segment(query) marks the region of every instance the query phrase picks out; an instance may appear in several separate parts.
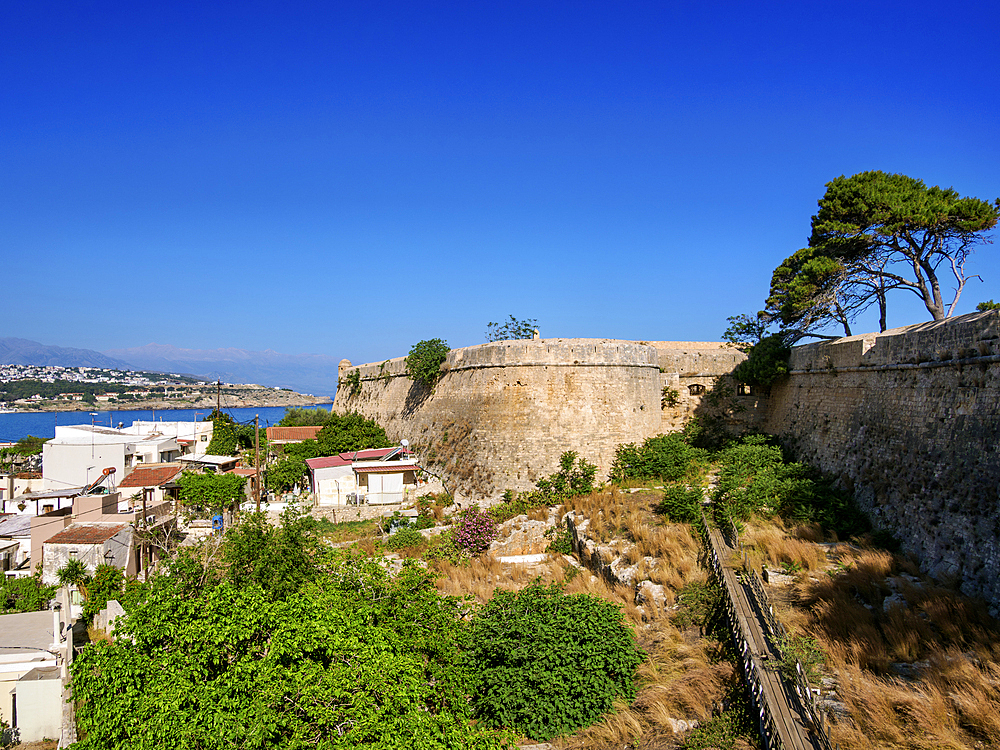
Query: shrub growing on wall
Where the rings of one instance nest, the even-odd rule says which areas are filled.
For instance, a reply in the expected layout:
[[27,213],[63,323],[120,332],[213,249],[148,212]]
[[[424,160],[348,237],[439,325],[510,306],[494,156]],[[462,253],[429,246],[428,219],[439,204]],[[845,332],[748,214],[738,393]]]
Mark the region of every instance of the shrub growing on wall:
[[634,672],[643,657],[618,606],[586,594],[566,595],[557,585],[545,586],[535,584],[518,592],[497,590],[492,600],[477,611],[472,620],[470,658],[477,684],[472,698],[476,715],[489,726],[511,728],[541,741],[591,724],[612,708],[615,699],[631,700],[635,697]]
[[446,341],[439,338],[420,341],[412,347],[405,361],[407,375],[414,380],[428,387],[433,387],[441,376],[440,367],[447,357],[450,350]]

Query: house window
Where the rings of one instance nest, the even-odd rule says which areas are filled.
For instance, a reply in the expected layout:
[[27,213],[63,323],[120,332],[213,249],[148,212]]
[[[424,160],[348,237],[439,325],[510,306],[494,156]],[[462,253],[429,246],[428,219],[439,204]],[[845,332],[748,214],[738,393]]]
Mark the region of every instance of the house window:
[[737,389],[737,393],[740,395],[752,395],[752,386],[745,384],[738,384]]
[[203,442],[208,442],[208,439],[206,434],[202,434],[200,437],[200,441]]
[[705,386],[701,384],[693,384],[688,387],[689,395],[699,395],[704,394],[705,390]]
[[45,514],[51,512],[55,509],[53,504],[46,504],[44,505],[43,506],[43,514]]
[[70,558],[77,558],[78,556],[78,550],[69,550],[68,554]]

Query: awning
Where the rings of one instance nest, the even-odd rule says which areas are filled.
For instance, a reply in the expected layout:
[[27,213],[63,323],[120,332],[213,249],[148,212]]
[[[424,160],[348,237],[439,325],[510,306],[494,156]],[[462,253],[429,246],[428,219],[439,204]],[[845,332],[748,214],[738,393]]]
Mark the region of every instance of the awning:
[[380,465],[358,466],[354,467],[354,471],[361,473],[397,473],[408,470],[413,471],[417,471],[420,467],[415,464],[391,463],[387,463]]

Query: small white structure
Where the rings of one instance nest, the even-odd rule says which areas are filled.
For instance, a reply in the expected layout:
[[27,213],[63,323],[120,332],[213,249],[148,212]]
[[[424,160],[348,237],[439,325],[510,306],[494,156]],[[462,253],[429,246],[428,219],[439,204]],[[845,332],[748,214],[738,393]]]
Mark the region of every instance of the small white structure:
[[121,431],[139,437],[161,436],[174,438],[180,446],[183,455],[193,455],[204,454],[213,437],[214,425],[213,421],[199,421],[185,422],[177,421],[163,422],[137,420],[130,426]]
[[46,738],[55,738],[61,736],[62,704],[61,670],[59,665],[61,633],[53,632],[57,621],[62,628],[62,623],[52,611],[0,615],[0,717],[17,730],[21,743],[36,742]]
[[350,504],[390,504],[402,502],[407,492],[416,488],[419,467],[406,448],[401,447],[345,452],[335,456],[307,460],[311,477],[311,488],[320,506],[340,506]]
[[127,470],[140,463],[159,463],[172,461],[180,457],[181,449],[175,438],[157,434],[143,436],[109,428],[89,425],[56,426],[56,436],[43,444],[43,490],[85,486],[96,480],[106,467],[114,467],[116,477],[123,477]]
[[[7,549],[6,559],[0,559],[0,568],[9,576],[14,576],[17,568],[22,565],[30,558],[31,548],[31,516],[27,515],[10,516],[0,522],[0,549]],[[29,574],[31,570],[26,570],[25,575]],[[0,552],[0,556],[4,556],[4,552]]]

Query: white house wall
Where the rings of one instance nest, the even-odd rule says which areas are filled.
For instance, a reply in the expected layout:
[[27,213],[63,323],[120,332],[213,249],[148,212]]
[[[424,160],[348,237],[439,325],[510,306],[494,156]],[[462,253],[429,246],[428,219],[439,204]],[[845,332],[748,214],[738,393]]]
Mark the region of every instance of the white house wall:
[[317,503],[322,506],[341,506],[347,504],[347,494],[356,493],[358,489],[352,466],[341,466],[317,469],[313,472],[315,485],[314,490],[317,495]]
[[84,486],[98,478],[106,467],[116,467],[116,478],[124,477],[126,447],[124,443],[108,444],[96,443],[92,445],[80,443],[51,444],[51,442],[43,445],[43,490],[57,490]]

